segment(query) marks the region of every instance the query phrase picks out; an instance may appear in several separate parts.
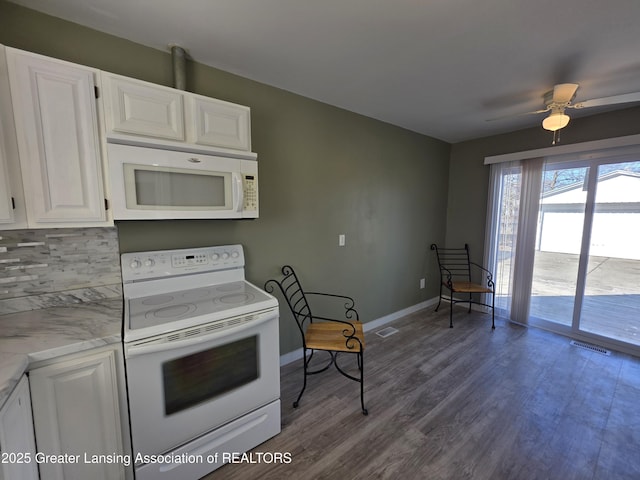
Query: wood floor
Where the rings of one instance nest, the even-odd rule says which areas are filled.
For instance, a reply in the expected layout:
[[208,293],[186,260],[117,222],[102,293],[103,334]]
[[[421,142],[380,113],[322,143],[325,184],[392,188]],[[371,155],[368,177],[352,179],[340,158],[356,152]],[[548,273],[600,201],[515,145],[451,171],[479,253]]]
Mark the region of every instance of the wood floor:
[[312,377],[298,409],[291,407],[301,385],[301,361],[285,366],[282,371],[282,433],[252,451],[290,454],[290,463],[255,463],[227,464],[205,478],[209,480],[306,478],[311,479],[512,479],[640,479],[640,359],[617,353],[607,356],[570,345],[565,337],[496,320],[496,330],[491,332],[489,315],[461,310],[454,312],[454,329],[448,329],[448,309],[439,312],[421,311],[390,324],[400,332],[383,339],[371,332],[366,332],[365,371],[365,400],[369,416],[360,414],[358,384],[343,378],[333,370]]

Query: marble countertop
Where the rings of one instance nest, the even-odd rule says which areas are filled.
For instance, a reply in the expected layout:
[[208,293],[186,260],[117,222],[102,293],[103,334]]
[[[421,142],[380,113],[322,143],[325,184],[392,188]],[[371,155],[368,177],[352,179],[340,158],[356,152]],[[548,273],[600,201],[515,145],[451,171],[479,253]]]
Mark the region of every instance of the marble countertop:
[[2,406],[22,376],[34,363],[110,344],[119,343],[121,339],[122,317],[122,298],[83,303],[60,307],[54,307],[9,314],[0,316],[0,407]]

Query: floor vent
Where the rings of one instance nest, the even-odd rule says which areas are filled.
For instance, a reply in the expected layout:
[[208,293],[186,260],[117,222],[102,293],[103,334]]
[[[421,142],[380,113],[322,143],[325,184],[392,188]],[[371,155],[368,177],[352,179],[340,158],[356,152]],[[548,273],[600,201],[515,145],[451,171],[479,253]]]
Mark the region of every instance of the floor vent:
[[376,332],[377,335],[383,338],[386,338],[398,332],[398,330],[392,327],[387,327],[383,329]]
[[592,351],[605,355],[609,356],[611,353],[610,351],[601,347],[587,343],[573,340],[569,343],[574,346]]

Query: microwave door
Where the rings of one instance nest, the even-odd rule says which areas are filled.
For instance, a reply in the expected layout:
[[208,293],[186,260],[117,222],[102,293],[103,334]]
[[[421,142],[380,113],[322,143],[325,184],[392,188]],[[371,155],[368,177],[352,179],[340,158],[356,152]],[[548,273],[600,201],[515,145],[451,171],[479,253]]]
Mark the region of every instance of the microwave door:
[[173,209],[206,206],[224,206],[224,180],[222,176],[212,176],[198,175],[188,172],[181,172],[139,167],[132,167],[130,183],[131,187],[127,193],[127,208],[160,209],[164,208]]
[[228,173],[166,167],[126,164],[125,169],[127,180],[127,207],[135,209],[171,209],[175,210],[202,209],[232,210],[232,201],[229,190],[233,190],[232,173]]

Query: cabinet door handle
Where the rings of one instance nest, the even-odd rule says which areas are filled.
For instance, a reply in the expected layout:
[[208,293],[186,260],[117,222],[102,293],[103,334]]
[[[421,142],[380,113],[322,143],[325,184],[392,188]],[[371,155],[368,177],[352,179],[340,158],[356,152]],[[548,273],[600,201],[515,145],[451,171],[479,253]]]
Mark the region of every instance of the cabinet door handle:
[[11,197],[12,209],[14,210],[16,209],[15,198],[13,197]]
[[197,159],[199,158],[191,157],[193,158],[189,158],[188,161],[192,163],[201,163],[201,160]]

